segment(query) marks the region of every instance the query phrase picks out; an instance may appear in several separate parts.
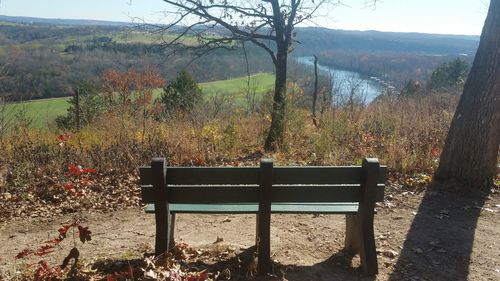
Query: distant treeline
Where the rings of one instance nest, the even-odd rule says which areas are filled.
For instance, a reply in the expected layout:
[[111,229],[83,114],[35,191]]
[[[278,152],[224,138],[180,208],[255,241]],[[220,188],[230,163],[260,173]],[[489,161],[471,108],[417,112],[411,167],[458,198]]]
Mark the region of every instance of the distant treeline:
[[[139,42],[129,43],[119,42],[114,38],[122,38],[128,34],[123,28],[113,27],[60,27],[48,25],[39,26],[35,25],[0,25],[0,95],[10,100],[20,100],[66,96],[70,93],[70,86],[81,80],[97,80],[106,69],[126,70],[132,67],[140,70],[148,66],[156,68],[167,81],[173,79],[179,71],[185,68],[200,82],[217,80],[246,75],[247,71],[243,50],[234,51],[218,50],[196,60],[188,54],[182,52],[170,57],[166,55],[172,51],[159,44],[143,43]],[[272,71],[272,64],[264,52],[255,47],[249,45],[246,49],[250,65],[250,73]]]
[[297,40],[302,43],[297,45],[296,54],[303,56],[318,55],[321,64],[358,72],[367,76],[375,76],[387,81],[399,88],[410,80],[428,80],[432,72],[438,65],[459,57],[470,64],[475,56],[479,41],[479,36],[446,35],[366,31],[354,31],[332,30],[321,28],[301,28],[298,33]]
[[[414,80],[427,81],[430,77],[433,71],[442,63],[454,60],[458,56],[446,55],[441,56],[433,55],[423,55],[403,53],[378,53],[358,52],[344,51],[341,50],[337,51],[324,51],[317,54],[321,64],[334,66],[340,68],[357,72],[369,77],[372,76],[377,77],[395,86],[399,89],[409,80]],[[471,65],[473,56],[460,56],[458,57]]]
[[[180,53],[176,56],[166,57],[170,50],[160,43],[159,39],[148,33],[135,31],[125,26],[75,26],[71,25],[0,23],[0,96],[13,100],[19,100],[65,96],[70,93],[70,86],[81,80],[97,80],[106,69],[126,70],[132,67],[140,70],[147,66],[153,66],[169,81],[185,68],[189,71],[198,82],[217,80],[246,75],[247,71],[244,53],[241,49],[235,51],[219,50],[192,62],[192,57],[186,53]],[[408,80],[427,80],[434,69],[440,64],[460,56],[470,63],[474,56],[478,43],[477,36],[457,36],[404,33],[389,33],[370,31],[365,32],[333,30],[321,28],[296,28],[298,42],[293,47],[295,56],[318,56],[321,64],[356,71],[368,76],[377,76],[397,86],[403,85]],[[259,48],[251,44],[246,45],[249,63],[250,73],[274,70],[273,66],[267,54]]]
[[474,55],[479,43],[479,36],[455,35],[446,35],[415,33],[387,32],[371,31],[355,31],[337,30],[315,27],[297,29],[297,40],[302,43],[296,46],[297,52],[302,53],[313,53],[328,50],[337,50],[350,51],[355,53],[364,52],[376,52],[407,53],[425,55],[449,55],[456,56],[460,54]]

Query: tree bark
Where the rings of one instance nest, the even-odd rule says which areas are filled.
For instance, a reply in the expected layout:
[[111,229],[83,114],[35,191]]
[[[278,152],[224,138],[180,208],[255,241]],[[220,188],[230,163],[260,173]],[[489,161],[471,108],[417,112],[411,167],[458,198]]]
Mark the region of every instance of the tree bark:
[[283,144],[285,125],[286,96],[287,88],[286,81],[287,83],[287,48],[284,51],[278,50],[277,54],[277,58],[275,66],[276,72],[273,105],[273,110],[271,116],[272,119],[270,129],[266,139],[264,147],[266,151],[275,151],[279,145]]
[[80,113],[81,115],[80,102],[80,88],[77,88],[75,92],[75,98],[76,116],[76,128],[77,132],[79,132],[81,127],[81,123],[80,118],[81,118]]
[[500,142],[500,0],[491,0],[487,17],[482,32],[479,47],[454,116],[450,128],[435,176],[436,180],[441,182],[453,180],[473,188],[484,188],[492,185],[493,179],[497,172],[497,165]]
[[316,114],[316,107],[318,91],[318,59],[316,55],[314,55],[314,76],[315,74],[314,87],[313,97],[312,106],[312,120],[315,127],[318,127],[318,124]]
[[289,48],[292,42],[293,20],[294,20],[298,5],[296,0],[291,0],[290,4],[291,8],[290,14],[287,19],[283,16],[279,2],[276,0],[270,0],[273,10],[273,15],[276,38],[276,56],[274,61],[276,74],[275,81],[275,86],[273,102],[273,110],[271,116],[271,125],[263,148],[267,151],[276,151],[284,142],[286,104],[287,82],[287,60]]

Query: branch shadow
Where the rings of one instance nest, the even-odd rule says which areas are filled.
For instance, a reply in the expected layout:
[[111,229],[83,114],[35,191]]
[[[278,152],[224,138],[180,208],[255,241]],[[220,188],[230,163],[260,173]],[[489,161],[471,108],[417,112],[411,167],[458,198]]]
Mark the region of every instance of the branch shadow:
[[[201,257],[195,261],[187,262],[182,260],[178,260],[180,266],[187,269],[191,272],[208,272],[214,280],[255,281],[304,281],[309,280],[314,281],[347,280],[375,281],[376,276],[365,276],[359,267],[359,258],[349,253],[342,251],[336,253],[324,261],[311,265],[307,265],[285,264],[274,261],[272,264],[273,268],[272,273],[265,276],[259,276],[256,271],[256,247],[254,246],[233,253],[229,250],[228,245],[223,245],[218,253],[212,253],[205,257]],[[95,261],[92,265],[92,269],[103,278],[111,276],[111,280],[152,280],[143,277],[144,275],[143,269],[147,268],[147,264],[143,258],[136,258],[134,259],[104,259]],[[165,260],[159,257],[158,265],[164,264]],[[153,253],[145,253],[145,256],[154,257]]]
[[343,251],[339,251],[326,260],[310,266],[288,265],[279,264],[277,265],[285,279],[291,281],[318,280],[350,280],[371,281],[376,280],[376,276],[366,276],[354,262],[355,255]]
[[434,185],[427,190],[422,200],[406,237],[400,255],[388,280],[392,281],[405,280],[467,280],[475,236],[476,228],[481,211],[486,199],[487,195],[470,192],[459,194],[455,191],[451,192],[444,187]]
[[372,281],[377,278],[374,276],[366,276],[357,265],[353,255],[343,251],[339,251],[326,260],[315,264],[306,266],[290,264],[285,264],[274,261],[272,273],[266,276],[258,276],[256,272],[251,270],[254,266],[249,266],[251,258],[256,256],[256,246],[251,247],[243,250],[236,256],[226,259],[219,260],[211,264],[200,261],[189,264],[189,267],[201,270],[207,270],[210,272],[231,272],[228,276],[219,275],[218,280],[257,280],[276,281],[280,280],[297,281],[315,280],[313,281],[330,280],[353,280]]

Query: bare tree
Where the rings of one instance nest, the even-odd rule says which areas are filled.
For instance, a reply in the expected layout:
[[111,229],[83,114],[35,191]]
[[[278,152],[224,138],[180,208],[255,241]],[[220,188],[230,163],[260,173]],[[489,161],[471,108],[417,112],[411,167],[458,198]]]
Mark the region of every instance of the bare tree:
[[312,116],[313,124],[317,127],[318,127],[318,123],[316,115],[316,105],[318,93],[318,59],[316,55],[314,55],[314,88],[313,92],[312,111]]
[[[7,102],[5,97],[0,96],[0,145],[2,142],[4,137],[14,124],[14,114],[15,114],[13,106],[9,106]],[[6,71],[5,70],[7,65],[4,65],[0,66],[0,82],[2,82],[4,76]]]
[[[166,46],[176,49],[191,50],[197,55],[203,55],[211,51],[222,48],[227,49],[237,49],[240,42],[250,42],[265,50],[270,55],[275,67],[275,84],[271,125],[265,143],[265,150],[275,150],[283,141],[285,122],[285,114],[287,83],[287,61],[288,55],[292,50],[295,34],[293,30],[296,25],[311,20],[314,14],[321,8],[338,3],[338,1],[326,0],[256,0],[238,1],[216,0],[162,0],[169,5],[168,16],[176,15],[175,19],[166,26],[160,28],[160,32],[174,32],[174,36],[165,37]],[[188,36],[193,36],[197,38],[197,45],[183,39]]]
[[445,181],[454,180],[473,187],[490,187],[497,170],[497,165],[500,141],[500,0],[491,0],[488,14],[483,28],[478,50],[469,75],[467,79],[448,134],[435,177],[439,181]]

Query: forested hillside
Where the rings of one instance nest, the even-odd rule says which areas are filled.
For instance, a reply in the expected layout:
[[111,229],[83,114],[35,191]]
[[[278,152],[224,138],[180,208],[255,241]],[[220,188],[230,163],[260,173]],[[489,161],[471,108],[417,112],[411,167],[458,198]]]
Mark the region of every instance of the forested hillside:
[[394,85],[401,86],[410,79],[427,80],[435,67],[442,63],[459,57],[469,63],[473,60],[479,41],[479,36],[445,35],[431,34],[366,31],[354,31],[334,30],[323,28],[299,28],[297,39],[301,44],[296,44],[296,54],[303,56],[317,55],[323,65],[330,65],[362,73],[367,76],[381,77]]
[[[133,67],[141,69],[145,66],[155,66],[167,80],[176,75],[184,67],[200,82],[219,80],[246,75],[248,70],[251,74],[272,70],[273,66],[265,53],[251,44],[245,46],[249,63],[247,68],[243,49],[230,51],[222,49],[194,61],[192,57],[185,53],[167,57],[173,51],[160,44],[172,34],[152,34],[137,27],[123,23],[77,20],[43,19],[2,16],[0,24],[0,95],[10,100],[21,100],[67,96],[69,86],[82,79],[98,80],[105,69],[118,69],[123,70]],[[301,43],[295,45],[294,56],[318,56],[322,65],[327,65],[359,72],[364,75],[380,77],[401,88],[409,79],[428,80],[433,69],[443,62],[450,61],[458,56],[470,63],[473,59],[478,42],[478,36],[429,35],[429,34],[345,31],[320,28],[297,28],[297,40]]]
[[[146,65],[156,68],[167,80],[176,75],[182,68],[187,68],[199,82],[212,81],[246,75],[247,69],[242,50],[229,51],[221,50],[195,60],[191,57],[184,54],[167,57],[171,50],[163,48],[160,37],[122,27],[100,26],[61,26],[41,24],[0,24],[0,71],[0,95],[12,100],[21,100],[67,96],[69,86],[80,80],[98,80],[99,76],[107,69],[125,70],[132,67],[142,70]],[[252,46],[247,46],[247,55],[252,64],[248,66],[251,73],[270,71],[271,63],[259,50]]]

